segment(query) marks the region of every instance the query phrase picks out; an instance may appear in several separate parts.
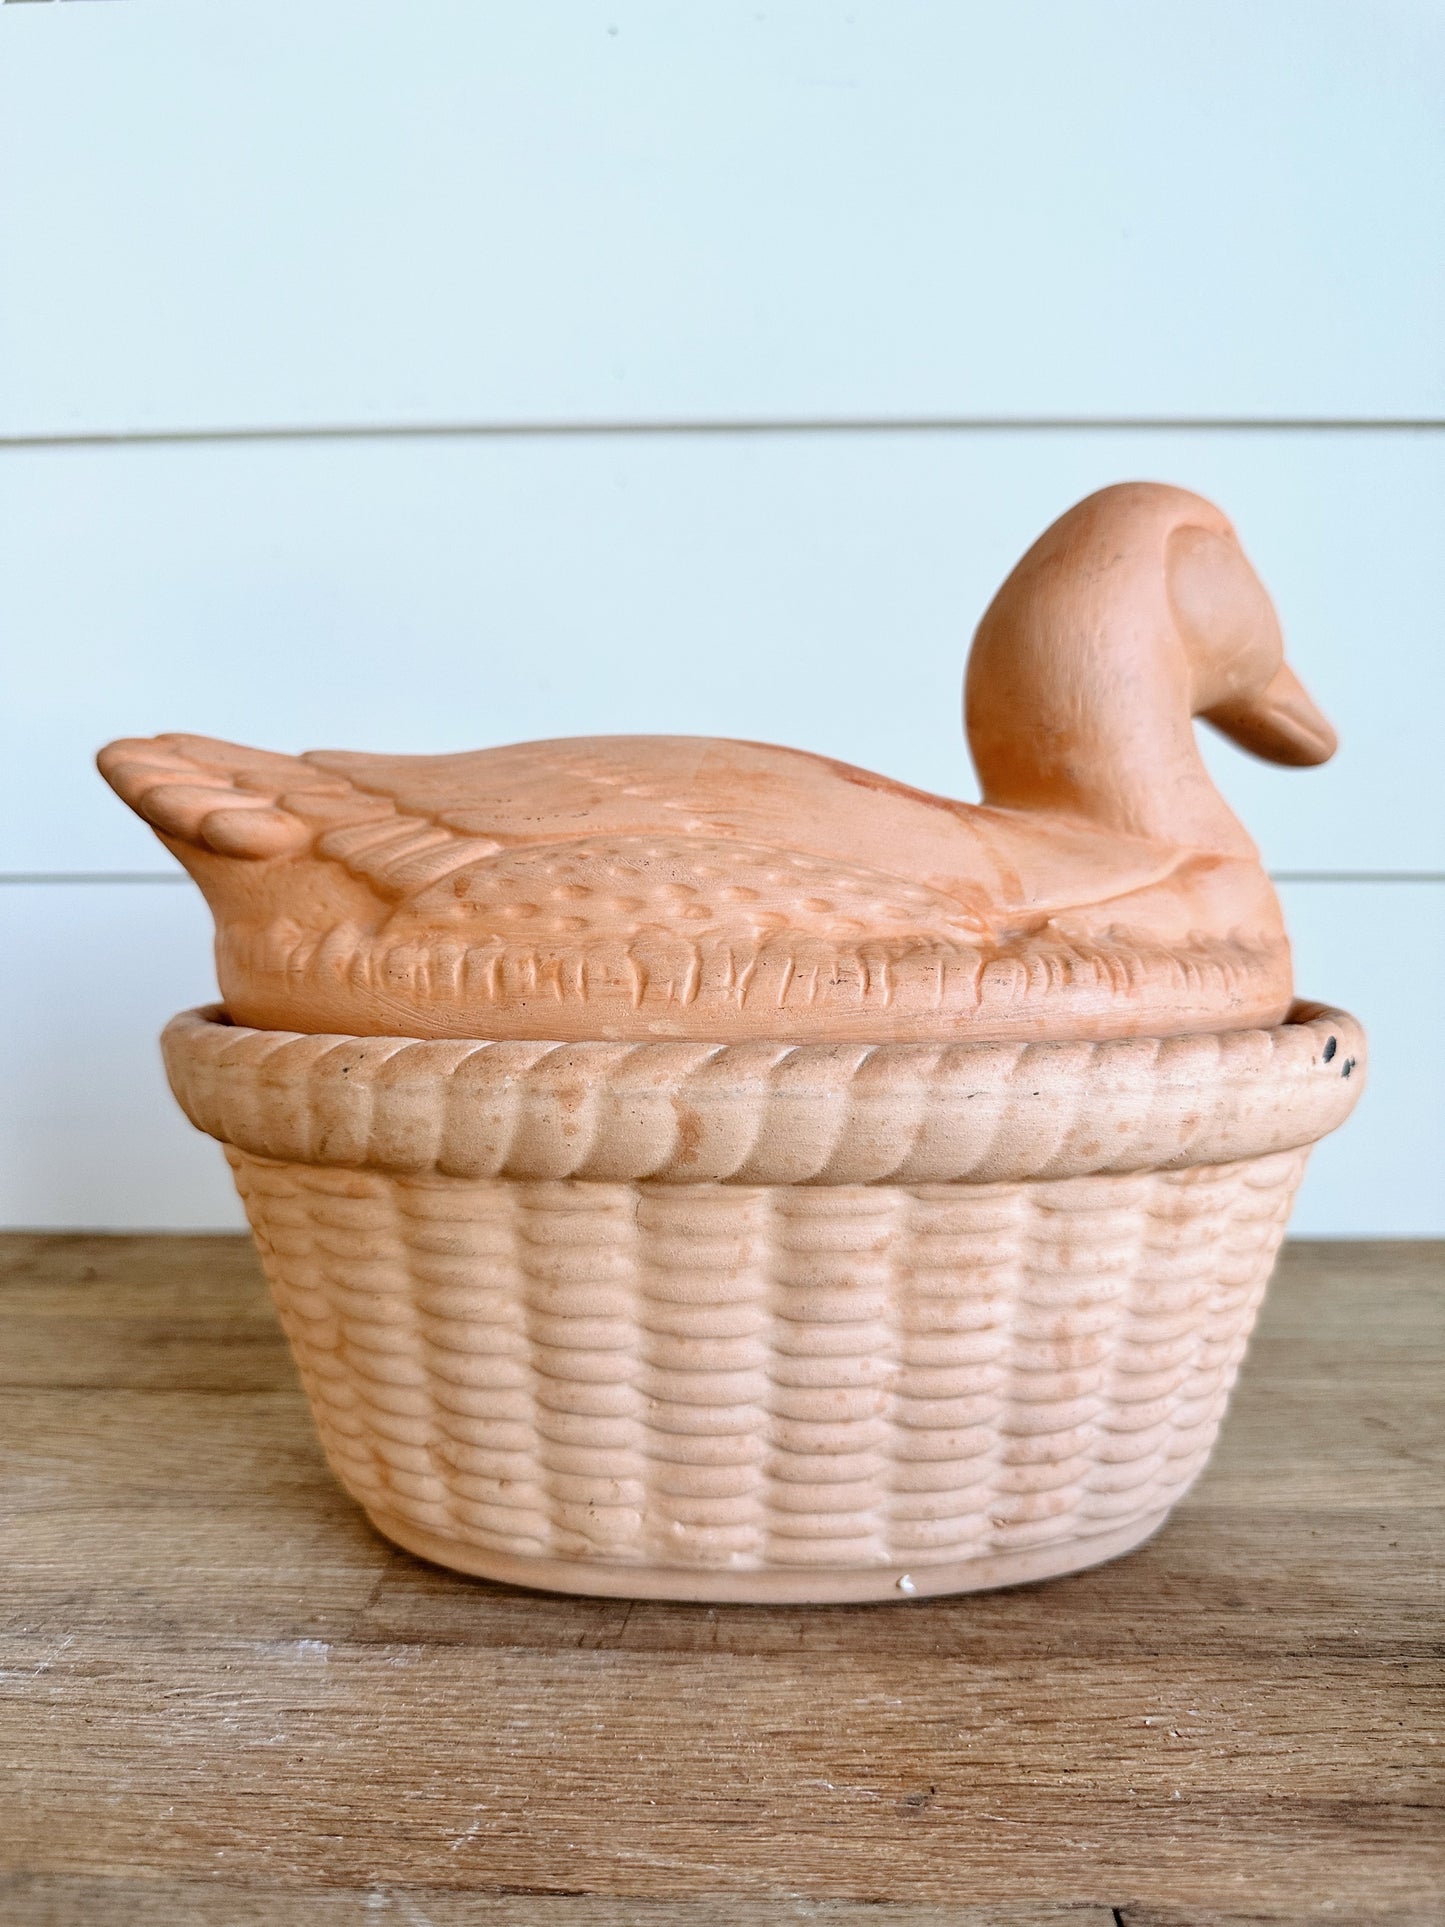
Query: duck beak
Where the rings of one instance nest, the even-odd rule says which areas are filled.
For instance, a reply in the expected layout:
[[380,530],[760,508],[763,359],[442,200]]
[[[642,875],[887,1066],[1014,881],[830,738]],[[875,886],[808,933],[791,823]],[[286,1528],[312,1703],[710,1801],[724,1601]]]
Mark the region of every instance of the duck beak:
[[1313,766],[1327,761],[1336,751],[1338,739],[1334,730],[1287,664],[1282,664],[1265,689],[1253,698],[1229,701],[1205,712],[1205,719],[1246,750],[1269,761],[1292,766]]

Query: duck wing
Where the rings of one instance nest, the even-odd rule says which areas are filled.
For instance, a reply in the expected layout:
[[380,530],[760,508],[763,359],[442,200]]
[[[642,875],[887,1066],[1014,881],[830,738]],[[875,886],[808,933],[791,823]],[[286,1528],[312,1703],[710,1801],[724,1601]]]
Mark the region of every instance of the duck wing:
[[782,851],[917,884],[967,906],[972,916],[1007,897],[1007,865],[1001,867],[993,838],[978,834],[976,809],[829,758],[769,744],[701,737],[619,736],[539,741],[450,756],[387,757],[341,752],[309,752],[305,761],[459,834],[493,841],[501,848],[635,838],[680,848],[698,842]]

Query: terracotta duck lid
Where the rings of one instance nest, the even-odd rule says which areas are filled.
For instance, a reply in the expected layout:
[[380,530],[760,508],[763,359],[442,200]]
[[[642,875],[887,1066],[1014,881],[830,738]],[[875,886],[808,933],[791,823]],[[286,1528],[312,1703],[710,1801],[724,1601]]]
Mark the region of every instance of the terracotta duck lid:
[[216,916],[220,989],[233,1022],[265,1029],[414,1037],[817,1042],[940,1042],[1163,1035],[1277,1024],[1291,1004],[1291,964],[1278,904],[1252,843],[1209,780],[1191,725],[1201,715],[1247,748],[1281,763],[1318,763],[1333,753],[1334,735],[1286,665],[1274,612],[1224,516],[1200,497],[1159,485],[1130,483],[1090,496],[1049,528],[1008,577],[977,630],[966,676],[966,726],[985,801],[966,805],[803,751],[741,741],[678,737],[585,737],[429,757],[314,751],[293,758],[187,734],[117,741],[99,755],[101,772],[196,878]]

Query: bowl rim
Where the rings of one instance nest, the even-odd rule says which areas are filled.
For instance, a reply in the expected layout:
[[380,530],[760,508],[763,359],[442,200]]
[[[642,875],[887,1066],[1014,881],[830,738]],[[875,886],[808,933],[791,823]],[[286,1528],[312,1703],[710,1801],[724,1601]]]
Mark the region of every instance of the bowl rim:
[[1354,1017],[1328,1006],[1297,1001],[1283,1025],[1176,1036],[1018,1043],[878,1044],[434,1040],[259,1030],[232,1024],[219,1004],[182,1012],[163,1031],[162,1048],[173,1092],[192,1123],[248,1157],[429,1179],[757,1184],[984,1184],[1190,1169],[1297,1150],[1316,1142],[1348,1117],[1364,1081],[1365,1035]]

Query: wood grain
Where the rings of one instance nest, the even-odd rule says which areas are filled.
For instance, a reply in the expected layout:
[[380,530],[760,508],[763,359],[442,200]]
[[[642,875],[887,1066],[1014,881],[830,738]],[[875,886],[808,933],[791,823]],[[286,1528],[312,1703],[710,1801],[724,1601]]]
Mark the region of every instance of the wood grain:
[[233,1238],[12,1237],[0,1241],[0,1749],[10,1786],[0,1838],[0,1919],[62,1927],[84,1922],[597,1922],[827,1921],[984,1927],[1240,1927],[1243,1922],[1438,1921],[1445,1877],[1439,1738],[1444,1351],[1440,1247],[1379,1244],[1288,1248],[1212,1468],[1157,1541],[1117,1564],[1037,1588],[885,1608],[726,1608],[546,1598],[461,1579],[414,1561],[375,1538],[325,1470],[247,1243]]

